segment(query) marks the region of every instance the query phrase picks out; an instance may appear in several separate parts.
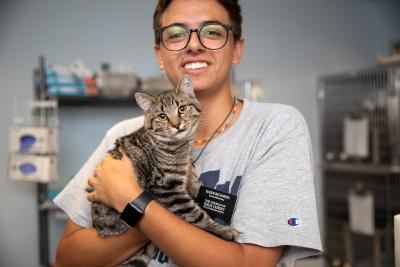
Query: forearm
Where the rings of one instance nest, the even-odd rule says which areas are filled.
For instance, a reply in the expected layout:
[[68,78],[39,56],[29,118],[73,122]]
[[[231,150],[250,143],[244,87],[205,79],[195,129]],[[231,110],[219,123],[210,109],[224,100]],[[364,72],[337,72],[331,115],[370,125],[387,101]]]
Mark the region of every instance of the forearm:
[[67,267],[72,266],[76,267],[83,266],[94,266],[115,266],[127,259],[148,242],[148,239],[137,229],[133,230],[131,229],[121,235],[102,238],[98,236],[96,229],[92,228],[83,228],[72,233],[67,237],[63,237],[57,249],[56,262],[56,267]]
[[[173,214],[162,206],[156,201],[151,201],[145,210],[144,215],[139,222],[137,226],[143,233],[147,237],[159,248],[164,252],[179,266],[201,267],[240,266],[265,267],[272,266],[276,266],[283,251],[283,247],[276,247],[270,248],[249,244],[241,244],[226,241],[188,223]],[[138,197],[143,190],[138,185],[132,171],[132,163],[126,155],[120,160],[115,160],[110,156],[106,156],[101,163],[96,168],[96,176],[89,177],[89,184],[96,190],[88,195],[88,200],[94,202],[99,202],[111,207],[120,212],[122,212],[127,203]],[[114,178],[116,173],[118,173],[118,183]]]
[[[266,254],[262,254],[262,259],[259,254],[255,257],[253,253],[262,248],[254,245],[247,245],[244,246],[238,243],[226,241],[200,229],[182,220],[171,213],[153,200],[146,209],[145,215],[139,223],[139,227],[143,232],[147,236],[164,252],[179,266],[201,267],[206,266],[211,267],[218,266],[255,266],[275,266],[282,252],[282,248],[273,248]],[[248,250],[249,246],[253,247]]]

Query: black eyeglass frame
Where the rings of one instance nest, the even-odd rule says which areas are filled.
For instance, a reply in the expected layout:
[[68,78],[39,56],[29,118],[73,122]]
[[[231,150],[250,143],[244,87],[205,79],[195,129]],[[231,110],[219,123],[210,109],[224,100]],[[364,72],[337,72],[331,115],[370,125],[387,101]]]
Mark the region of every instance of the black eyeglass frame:
[[[212,23],[207,23],[196,29],[191,29],[183,25],[178,23],[172,24],[162,27],[158,27],[158,29],[159,37],[160,41],[164,47],[165,48],[170,51],[179,51],[183,50],[187,47],[190,42],[191,38],[193,32],[196,32],[199,41],[202,46],[207,49],[212,50],[218,50],[223,48],[226,44],[229,38],[229,32],[230,30],[234,34],[232,25],[214,22]],[[199,32],[205,27],[211,25],[217,25],[221,26],[226,30],[227,34],[226,40],[222,46],[218,48],[209,48],[202,43]],[[169,49],[164,43],[163,38],[163,34],[164,30],[173,26],[179,26],[183,28],[188,32],[189,36],[188,40],[186,44],[183,48],[177,50]]]

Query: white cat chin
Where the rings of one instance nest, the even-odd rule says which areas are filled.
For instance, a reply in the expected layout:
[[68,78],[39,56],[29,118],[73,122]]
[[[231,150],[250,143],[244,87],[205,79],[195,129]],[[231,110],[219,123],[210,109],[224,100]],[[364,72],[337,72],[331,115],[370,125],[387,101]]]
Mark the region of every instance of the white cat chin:
[[188,131],[180,131],[180,133],[177,129],[175,133],[173,136],[173,138],[180,139],[185,139],[183,138],[187,137],[188,133]]
[[174,137],[177,139],[183,139],[188,138],[192,139],[196,130],[197,126],[196,124],[194,127],[190,127],[189,129],[185,129],[185,130],[179,132],[178,130],[174,129],[175,131]]

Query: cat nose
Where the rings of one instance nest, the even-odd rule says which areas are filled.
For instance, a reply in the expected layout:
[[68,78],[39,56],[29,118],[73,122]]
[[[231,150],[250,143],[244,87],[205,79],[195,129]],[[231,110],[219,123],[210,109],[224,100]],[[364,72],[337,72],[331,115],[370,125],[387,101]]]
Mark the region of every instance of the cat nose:
[[179,130],[179,127],[181,123],[181,121],[179,117],[172,117],[170,120],[171,125],[175,128]]

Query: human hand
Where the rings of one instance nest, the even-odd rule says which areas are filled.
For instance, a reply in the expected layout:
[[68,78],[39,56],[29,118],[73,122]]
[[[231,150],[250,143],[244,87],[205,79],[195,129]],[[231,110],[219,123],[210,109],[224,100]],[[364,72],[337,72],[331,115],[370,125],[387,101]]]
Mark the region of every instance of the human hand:
[[108,153],[97,166],[95,170],[95,174],[88,179],[88,183],[93,189],[93,191],[89,193],[87,197],[90,202],[99,202],[120,212],[122,212],[126,205],[138,196],[143,191],[137,183],[135,171],[130,160],[126,154],[121,151],[123,155],[122,160],[116,160]]

